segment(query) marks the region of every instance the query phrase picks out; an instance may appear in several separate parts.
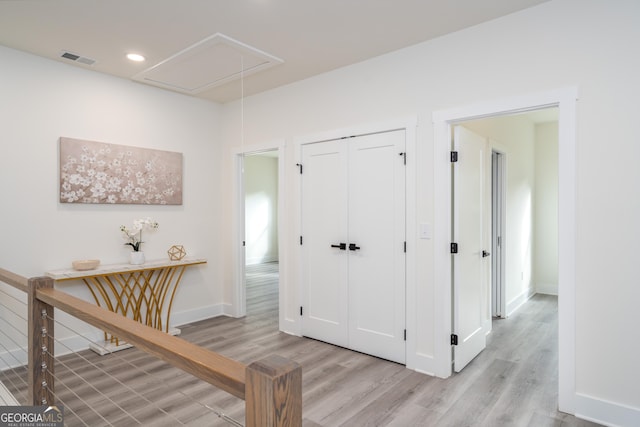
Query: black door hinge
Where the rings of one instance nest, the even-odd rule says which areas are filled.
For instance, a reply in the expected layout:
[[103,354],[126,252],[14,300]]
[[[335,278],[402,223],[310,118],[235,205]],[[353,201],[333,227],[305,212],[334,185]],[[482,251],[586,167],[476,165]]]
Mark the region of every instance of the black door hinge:
[[404,253],[408,252],[407,251],[407,243],[405,240],[404,245]]
[[407,339],[407,331],[408,330],[404,329],[404,341],[408,340]]
[[450,154],[450,161],[453,163],[458,161],[458,152],[456,151],[451,151]]
[[300,316],[303,316],[303,306],[300,306]]
[[458,336],[455,334],[451,334],[451,345],[458,345]]
[[300,236],[299,239],[299,244],[302,245],[303,245],[303,236]]
[[401,156],[403,156],[403,164],[406,165],[406,152],[402,152],[398,154]]
[[450,253],[453,254],[457,254],[458,252],[458,244],[456,243],[451,243],[450,246]]
[[299,173],[302,174],[303,172],[303,165],[300,163],[296,163],[296,166],[299,167]]

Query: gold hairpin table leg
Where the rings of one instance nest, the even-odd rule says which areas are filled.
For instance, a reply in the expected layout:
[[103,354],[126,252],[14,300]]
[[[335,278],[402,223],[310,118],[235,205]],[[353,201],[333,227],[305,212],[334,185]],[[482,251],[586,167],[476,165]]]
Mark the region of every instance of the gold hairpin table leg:
[[[176,328],[170,328],[170,316],[174,298],[187,266],[206,262],[206,260],[197,260],[189,262],[173,261],[140,266],[138,268],[128,267],[122,270],[106,268],[104,272],[94,271],[90,275],[72,274],[62,280],[81,279],[88,288],[93,297],[96,305],[172,335],[178,335],[181,331]],[[95,344],[90,345],[93,350],[101,355],[131,347],[128,343],[121,342],[116,336],[104,332],[105,345]],[[48,274],[52,276],[54,272]]]

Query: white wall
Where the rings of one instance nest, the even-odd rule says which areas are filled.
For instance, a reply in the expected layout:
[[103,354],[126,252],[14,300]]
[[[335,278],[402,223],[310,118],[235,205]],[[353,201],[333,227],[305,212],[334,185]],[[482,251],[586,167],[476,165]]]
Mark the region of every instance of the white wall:
[[[633,378],[640,355],[640,340],[633,340],[640,315],[636,307],[640,297],[634,252],[630,250],[640,232],[640,199],[636,198],[640,172],[635,163],[640,154],[640,131],[633,124],[640,87],[636,82],[640,69],[640,57],[628,50],[640,37],[640,3],[634,0],[555,0],[503,18],[246,99],[244,103],[244,140],[249,145],[280,138],[287,140],[287,178],[285,224],[291,224],[297,200],[293,138],[324,131],[415,115],[418,119],[415,181],[417,217],[409,221],[430,223],[437,229],[434,219],[434,157],[434,130],[431,120],[433,111],[575,85],[579,90],[577,121],[578,146],[577,150],[576,287],[576,390],[581,402],[603,403],[607,410],[597,416],[615,418],[617,413],[630,413],[640,423],[640,382]],[[427,359],[434,351],[434,295],[433,262],[435,250],[432,240],[415,239],[417,299],[411,302],[419,306],[415,352]],[[289,262],[282,273],[291,287],[281,290],[289,295],[288,303],[281,308],[292,323],[296,320],[299,268],[296,261],[295,226],[289,225],[284,250]],[[225,139],[231,150],[240,145],[240,103],[224,107]],[[227,302],[232,296],[233,279],[230,268],[225,276]],[[222,172],[231,177],[231,164]],[[230,188],[224,200],[233,199]]]
[[244,157],[245,212],[245,236],[246,242],[245,253],[246,265],[277,261],[278,257],[278,168],[278,161],[276,157],[260,155],[250,155]]
[[[130,225],[135,218],[151,216],[161,224],[157,231],[145,234],[143,248],[148,259],[167,258],[166,250],[173,244],[182,244],[191,256],[207,258],[208,264],[188,269],[174,301],[172,321],[178,324],[221,313],[222,305],[221,271],[226,267],[219,262],[221,249],[217,239],[223,232],[221,194],[219,127],[219,105],[145,86],[0,47],[0,151],[0,199],[2,203],[2,220],[0,224],[0,267],[27,277],[43,275],[45,271],[70,267],[73,259],[99,258],[103,264],[127,262],[130,248],[123,245],[119,225]],[[180,152],[183,153],[184,192],[182,206],[100,205],[62,204],[58,201],[58,141],[61,136]],[[91,301],[91,296],[81,283],[64,283],[61,288]],[[97,337],[96,331],[81,325],[75,325],[80,332]],[[59,327],[58,337],[75,335]],[[75,345],[87,346],[86,342],[74,341]]]
[[535,210],[534,279],[536,291],[542,293],[556,295],[558,291],[558,144],[558,122],[549,122],[535,125],[535,195],[534,200]]

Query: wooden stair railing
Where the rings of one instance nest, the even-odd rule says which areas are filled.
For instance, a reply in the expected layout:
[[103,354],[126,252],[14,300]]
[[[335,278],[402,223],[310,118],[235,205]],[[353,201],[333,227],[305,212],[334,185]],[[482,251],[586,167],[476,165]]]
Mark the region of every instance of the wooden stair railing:
[[[29,378],[32,405],[53,404],[53,360],[47,360],[53,353],[53,308],[57,308],[100,329],[116,336],[144,351],[153,355],[237,397],[245,400],[246,422],[247,427],[302,426],[302,369],[297,363],[278,356],[270,356],[247,365],[191,343],[181,338],[170,335],[92,304],[61,291],[53,288],[53,279],[45,277],[26,279],[0,268],[0,281],[27,292],[29,296]],[[42,340],[48,337],[47,341],[43,344]],[[43,345],[47,347],[46,351],[42,350]]]
[[22,276],[16,274],[7,270],[0,268],[0,282],[3,282],[9,285],[26,293],[28,293],[28,279]]

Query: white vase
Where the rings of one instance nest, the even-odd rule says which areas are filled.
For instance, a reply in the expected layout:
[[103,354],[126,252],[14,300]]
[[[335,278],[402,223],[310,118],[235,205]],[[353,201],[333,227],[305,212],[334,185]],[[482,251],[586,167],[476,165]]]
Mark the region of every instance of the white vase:
[[144,264],[145,260],[145,257],[144,252],[140,251],[134,251],[130,252],[130,264],[135,265],[137,265]]

